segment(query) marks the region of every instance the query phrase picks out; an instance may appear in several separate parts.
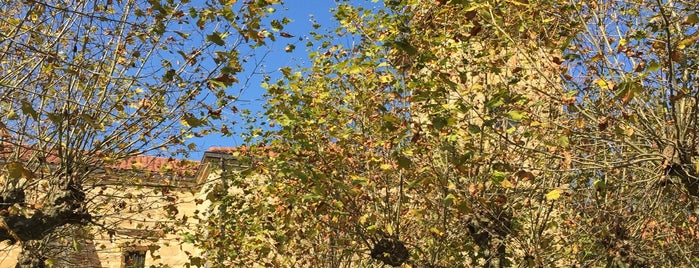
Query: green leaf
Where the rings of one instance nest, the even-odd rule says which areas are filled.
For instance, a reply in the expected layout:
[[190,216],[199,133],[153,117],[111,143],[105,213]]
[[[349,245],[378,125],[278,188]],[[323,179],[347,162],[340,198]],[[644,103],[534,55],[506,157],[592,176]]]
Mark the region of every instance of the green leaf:
[[472,124],[471,123],[468,127],[469,132],[472,134],[477,134],[481,132],[481,130],[479,126]]
[[366,231],[371,234],[373,234],[377,232],[378,231],[378,227],[375,225],[371,225],[366,228]]
[[558,144],[562,147],[568,147],[570,143],[568,136],[563,135],[558,138]]
[[317,194],[312,194],[310,193],[303,196],[303,198],[304,201],[315,201],[324,199],[321,196]]
[[408,158],[404,156],[399,156],[397,160],[399,168],[402,169],[408,169],[412,165],[412,161]]
[[602,180],[596,180],[593,182],[593,186],[596,190],[601,191],[603,191],[607,189],[607,187],[606,183]]
[[418,52],[418,50],[413,46],[408,43],[409,42],[403,41],[395,41],[397,42],[392,42],[391,45],[395,48],[397,48],[405,52],[409,55],[412,56],[417,54]]
[[194,236],[192,234],[188,233],[183,233],[182,236],[184,242],[189,243],[194,243],[196,240]]
[[487,107],[491,109],[496,108],[505,104],[504,99],[499,95],[498,95],[493,98],[489,100],[486,104]]
[[448,206],[452,206],[453,205],[456,198],[453,194],[449,193],[444,199],[444,205]]
[[495,170],[492,173],[492,179],[493,181],[498,183],[502,182],[506,177],[507,179],[508,174],[509,173],[501,171]]
[[76,238],[72,238],[72,244],[74,251],[78,252],[82,250],[82,247],[78,240]]
[[47,116],[50,121],[55,124],[58,124],[62,122],[63,120],[63,118],[61,114],[59,113],[48,113]]
[[512,110],[507,113],[508,117],[512,120],[518,122],[525,118],[525,114],[521,111],[516,110]]
[[[279,20],[272,20],[270,23],[271,26],[273,31],[277,31],[277,32],[282,30],[284,26],[283,25]],[[271,13],[274,11],[270,12]]]
[[432,123],[433,125],[436,130],[440,130],[447,126],[448,121],[446,118],[442,117],[435,117],[432,119]]
[[170,82],[174,80],[176,75],[176,71],[173,69],[169,69],[162,78],[163,82]]
[[207,35],[206,40],[212,42],[217,45],[222,46],[226,45],[225,44],[221,34],[217,32],[214,32],[213,34]]
[[206,122],[204,121],[199,119],[190,114],[186,114],[188,115],[184,115],[181,123],[186,126],[191,127],[197,127],[201,126]]
[[366,185],[367,183],[367,179],[364,177],[356,176],[352,175],[354,176],[351,176],[352,182],[351,180],[352,185]]
[[177,30],[173,31],[180,36],[185,39],[186,39],[191,35],[188,33],[183,32],[179,31],[175,31]]
[[221,14],[223,18],[230,22],[235,22],[236,18],[235,12],[229,7],[223,7],[220,11]]
[[22,100],[21,103],[21,109],[24,114],[29,115],[35,120],[38,120],[38,114],[36,110],[35,111],[31,103],[25,100]]
[[81,118],[89,125],[93,128],[100,131],[104,130],[104,126],[100,124],[98,120],[97,120],[92,116],[88,114],[80,114],[79,117]]
[[655,60],[651,60],[646,69],[646,72],[654,72],[658,71],[661,67],[660,63],[659,62]]
[[635,81],[624,81],[614,86],[614,89],[617,91],[615,95],[615,99],[620,100],[625,104],[635,97],[634,96],[642,91],[642,87],[639,82]]
[[693,25],[699,23],[699,15],[696,13],[694,13],[687,16],[684,21],[685,24],[691,24]]

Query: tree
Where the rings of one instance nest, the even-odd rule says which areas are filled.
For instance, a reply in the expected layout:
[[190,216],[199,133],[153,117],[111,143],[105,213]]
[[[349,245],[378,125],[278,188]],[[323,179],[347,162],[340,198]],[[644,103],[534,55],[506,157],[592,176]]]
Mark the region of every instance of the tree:
[[0,142],[3,166],[0,184],[0,241],[20,242],[24,248],[18,267],[43,267],[44,261],[31,250],[33,241],[38,241],[58,228],[69,225],[84,225],[98,221],[86,207],[85,190],[86,184],[96,172],[136,155],[167,150],[174,153],[185,153],[196,146],[184,143],[189,137],[206,135],[217,130],[215,122],[236,98],[225,89],[238,82],[236,75],[242,71],[242,54],[275,38],[272,29],[281,27],[287,20],[274,22],[275,27],[267,27],[263,19],[279,1],[257,1],[246,3],[231,1],[210,1],[200,4],[178,1],[109,0],[101,1],[3,1],[0,28],[1,39],[0,44]]
[[577,101],[568,105],[572,150],[571,158],[578,177],[575,185],[591,187],[595,191],[574,191],[573,201],[566,205],[585,217],[573,227],[585,242],[578,247],[603,251],[597,254],[584,253],[584,263],[631,264],[644,264],[654,266],[681,266],[696,262],[696,231],[691,227],[696,220],[697,173],[696,119],[697,108],[696,67],[697,12],[692,1],[620,1],[611,3],[592,3],[578,6],[581,20],[589,21],[578,39],[572,42],[567,57],[571,69],[568,86],[578,92]]
[[[310,51],[311,67],[302,70],[282,69],[284,80],[266,83],[268,97],[267,116],[273,128],[260,137],[264,146],[251,151],[245,171],[226,173],[216,194],[224,197],[211,208],[211,218],[203,232],[217,236],[204,237],[200,245],[222,261],[239,265],[268,262],[278,265],[385,266],[453,267],[461,265],[507,267],[516,265],[537,266],[685,266],[695,262],[697,240],[695,203],[697,198],[696,95],[697,12],[690,1],[621,1],[580,3],[575,1],[385,1],[385,7],[369,9],[361,5],[339,4],[334,13],[340,27],[327,35],[318,34],[318,51]],[[229,235],[214,232],[214,226],[226,225]],[[336,40],[344,35],[352,46]]]
[[[255,243],[250,240],[262,236],[271,241],[266,252],[287,252],[281,263],[344,266],[375,264],[437,266],[483,261],[503,265],[514,256],[524,257],[522,238],[505,247],[505,240],[526,233],[523,224],[531,231],[548,223],[528,220],[526,215],[514,215],[528,201],[545,209],[545,189],[532,186],[514,189],[515,179],[533,180],[530,170],[558,159],[530,158],[508,139],[530,140],[531,134],[517,128],[536,120],[548,122],[558,109],[542,105],[540,97],[527,93],[526,86],[537,89],[541,94],[562,95],[555,73],[548,77],[541,73],[559,70],[556,63],[532,61],[555,52],[560,43],[546,44],[552,39],[536,36],[538,32],[562,20],[544,20],[548,12],[559,11],[560,4],[547,2],[525,8],[510,2],[435,5],[431,2],[394,2],[375,10],[343,4],[337,7],[335,15],[341,26],[334,34],[358,37],[356,45],[349,48],[329,40],[334,37],[318,35],[321,51],[310,52],[313,67],[301,73],[284,68],[285,80],[268,86],[268,116],[276,129],[269,132],[266,142],[276,156],[255,165],[265,179],[262,187],[249,183],[245,173],[223,177],[250,195],[251,200],[231,197],[229,201],[219,203],[211,227],[226,224],[240,236],[226,237],[226,242],[203,246],[221,255],[242,250],[238,247]],[[259,220],[242,226],[226,220],[233,214]],[[238,265],[266,260],[257,255],[241,254]],[[527,19],[506,20],[504,14],[519,12]],[[291,226],[287,229],[267,229],[263,226]],[[540,184],[554,185],[555,181],[548,180]],[[243,252],[257,250],[247,247]]]

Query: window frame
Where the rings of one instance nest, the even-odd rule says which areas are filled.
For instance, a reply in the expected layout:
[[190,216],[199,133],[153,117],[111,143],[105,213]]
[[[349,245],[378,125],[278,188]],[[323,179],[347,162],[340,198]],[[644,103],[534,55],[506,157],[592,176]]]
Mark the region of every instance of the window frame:
[[[129,247],[122,248],[121,265],[122,268],[146,268],[146,254],[149,248],[145,246],[133,246]],[[141,263],[137,263],[131,264],[128,263],[134,256],[141,259]],[[138,259],[135,260],[138,261]]]

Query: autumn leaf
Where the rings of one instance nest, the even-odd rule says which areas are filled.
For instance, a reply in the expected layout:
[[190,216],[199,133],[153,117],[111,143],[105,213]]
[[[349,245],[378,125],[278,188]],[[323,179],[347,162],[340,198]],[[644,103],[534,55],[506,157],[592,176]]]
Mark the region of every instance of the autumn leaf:
[[287,44],[289,45],[285,46],[285,50],[284,48],[285,52],[289,53],[292,52],[293,52],[296,47],[294,44]]
[[546,200],[552,201],[555,200],[559,199],[561,195],[562,191],[558,189],[556,189],[549,191],[545,196]]
[[13,179],[17,179],[21,178],[23,173],[24,173],[24,166],[19,162],[11,162],[6,164],[6,168],[9,174],[9,177]]
[[8,172],[9,177],[12,179],[18,179],[23,178],[29,180],[34,179],[35,177],[34,173],[29,170],[20,162],[19,162],[13,161],[15,162],[10,162],[6,164],[6,168]]
[[501,180],[500,185],[504,188],[513,188],[514,186],[514,184],[508,180],[506,179],[502,181]]

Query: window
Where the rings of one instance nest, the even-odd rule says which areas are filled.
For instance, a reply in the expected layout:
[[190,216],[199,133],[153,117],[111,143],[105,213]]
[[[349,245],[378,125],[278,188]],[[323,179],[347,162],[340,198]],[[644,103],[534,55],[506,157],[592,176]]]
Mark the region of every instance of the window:
[[145,268],[146,249],[129,249],[129,250],[125,250],[123,255],[124,257],[124,268]]

